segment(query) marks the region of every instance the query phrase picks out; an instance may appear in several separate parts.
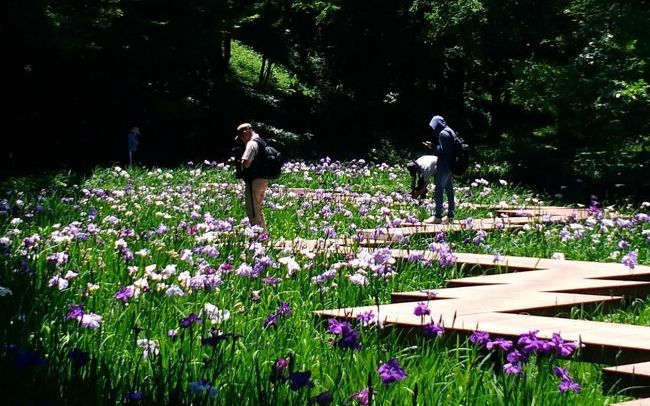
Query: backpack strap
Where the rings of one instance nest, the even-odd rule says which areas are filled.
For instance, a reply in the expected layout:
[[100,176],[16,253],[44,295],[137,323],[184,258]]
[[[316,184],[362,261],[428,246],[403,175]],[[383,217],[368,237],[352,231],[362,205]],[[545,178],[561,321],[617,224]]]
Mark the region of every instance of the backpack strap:
[[265,148],[266,147],[268,143],[265,140],[258,136],[252,140],[258,143],[258,144],[261,148]]

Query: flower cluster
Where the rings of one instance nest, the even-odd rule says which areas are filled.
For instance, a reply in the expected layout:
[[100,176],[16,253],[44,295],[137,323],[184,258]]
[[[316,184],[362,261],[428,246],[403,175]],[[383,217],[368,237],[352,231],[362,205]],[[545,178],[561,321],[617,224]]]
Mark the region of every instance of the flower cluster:
[[264,328],[277,327],[277,323],[279,318],[285,318],[293,315],[291,307],[288,303],[282,302],[276,310],[276,311],[267,317],[264,322],[263,325]]
[[79,305],[72,304],[70,309],[66,315],[67,320],[76,320],[81,327],[91,329],[97,329],[101,326],[102,318],[100,315],[93,313],[88,313],[84,312],[83,307]]
[[328,325],[327,332],[338,336],[338,338],[333,340],[333,344],[342,349],[349,349],[360,350],[361,344],[359,341],[359,332],[353,328],[351,324],[347,322],[340,322],[335,319],[328,319]]
[[457,257],[453,253],[448,243],[444,242],[435,242],[430,244],[429,244],[428,248],[436,255],[440,266],[444,267],[448,267],[453,265],[457,262]]
[[560,378],[561,382],[558,388],[560,392],[566,392],[571,391],[576,393],[580,392],[581,388],[579,384],[575,382],[571,376],[568,373],[567,368],[555,367],[553,369],[554,375]]
[[[291,372],[292,368],[293,368],[292,357],[287,358],[280,358],[276,360],[272,368],[270,376],[271,382],[289,382],[289,386],[291,390],[296,391],[303,387],[312,388],[314,385],[311,379],[312,372],[308,370],[305,371]],[[326,401],[327,395],[322,396],[322,401]]]
[[497,350],[506,354],[506,358],[507,362],[503,365],[503,371],[507,374],[513,374],[518,375],[523,373],[523,367],[528,361],[530,356],[534,354],[552,356],[556,356],[564,358],[569,357],[574,353],[578,346],[576,343],[566,341],[561,337],[559,333],[553,333],[551,339],[542,339],[537,336],[538,330],[534,330],[520,335],[515,345],[512,341],[502,338],[490,339],[489,333],[481,331],[475,331],[470,337],[470,342],[477,345],[485,347],[489,351]]
[[392,383],[406,379],[407,373],[401,368],[398,360],[394,358],[382,364],[378,367],[377,371],[379,375],[382,382],[387,385]]

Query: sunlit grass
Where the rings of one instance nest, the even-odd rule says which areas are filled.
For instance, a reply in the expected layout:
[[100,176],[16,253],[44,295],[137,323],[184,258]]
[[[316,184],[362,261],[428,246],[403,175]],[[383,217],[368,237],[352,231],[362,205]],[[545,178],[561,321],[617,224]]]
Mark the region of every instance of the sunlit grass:
[[[251,89],[256,89],[259,85],[259,74],[261,66],[261,57],[259,53],[239,41],[233,40],[232,43],[230,67],[232,75]],[[292,73],[282,65],[274,63],[272,70],[271,84],[272,88],[284,93],[292,92],[298,89],[305,94],[309,96],[313,96],[314,90],[307,87]]]

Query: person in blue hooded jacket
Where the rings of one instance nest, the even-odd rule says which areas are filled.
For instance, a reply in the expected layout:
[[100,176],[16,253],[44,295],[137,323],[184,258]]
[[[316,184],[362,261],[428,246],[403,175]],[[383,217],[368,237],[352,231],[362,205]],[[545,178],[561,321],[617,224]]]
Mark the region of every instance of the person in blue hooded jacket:
[[140,132],[139,127],[134,126],[128,134],[127,138],[128,156],[128,165],[131,166],[134,161],[134,157],[135,153],[138,149]]
[[454,148],[453,144],[454,132],[446,123],[442,116],[436,115],[431,120],[429,124],[436,136],[435,143],[431,141],[424,141],[423,144],[433,150],[433,154],[437,156],[434,197],[435,203],[434,219],[433,224],[439,224],[443,223],[442,217],[443,207],[443,192],[447,197],[447,223],[453,222],[455,207],[455,201],[453,185],[453,175],[451,169],[451,163],[453,159]]

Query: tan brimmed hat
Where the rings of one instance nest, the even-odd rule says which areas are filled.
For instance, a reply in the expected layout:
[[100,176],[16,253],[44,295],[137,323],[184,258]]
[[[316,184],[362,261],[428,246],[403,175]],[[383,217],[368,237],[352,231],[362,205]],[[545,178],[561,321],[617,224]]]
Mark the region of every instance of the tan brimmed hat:
[[252,128],[252,125],[249,123],[243,123],[237,126],[237,133],[234,139],[237,140],[243,131],[244,130],[250,128]]

